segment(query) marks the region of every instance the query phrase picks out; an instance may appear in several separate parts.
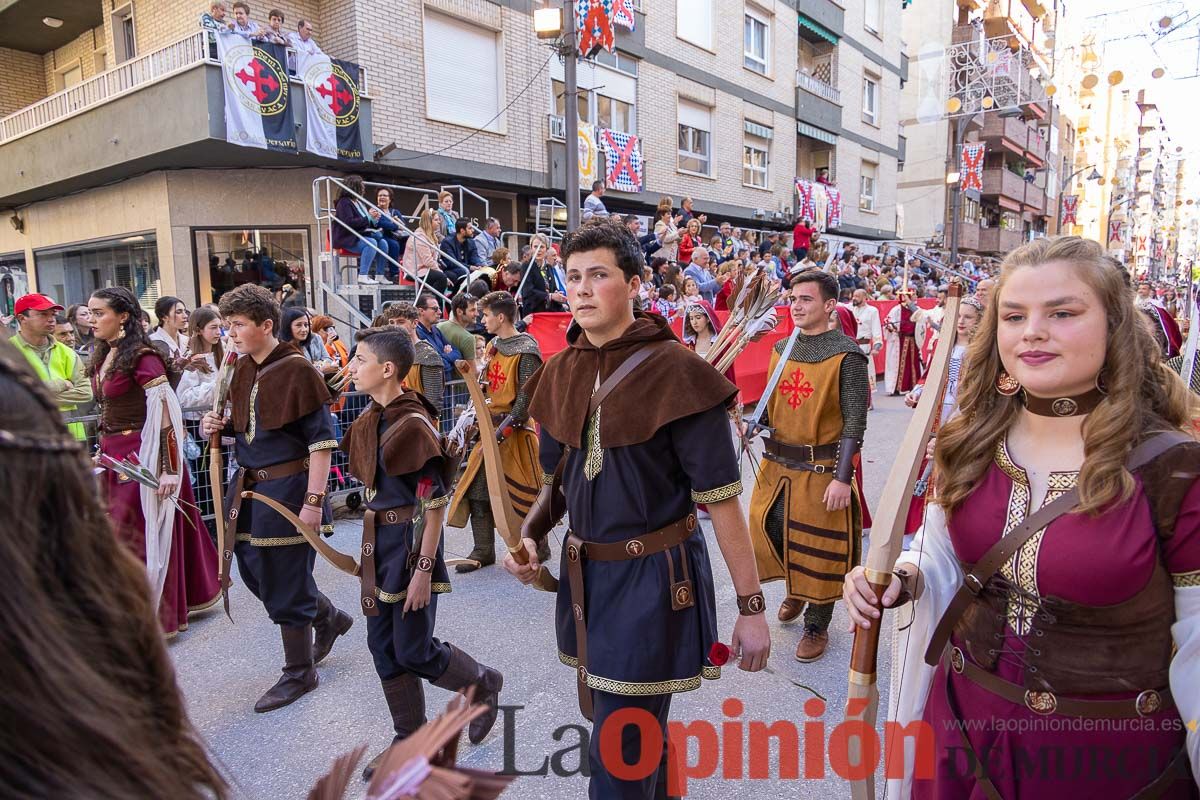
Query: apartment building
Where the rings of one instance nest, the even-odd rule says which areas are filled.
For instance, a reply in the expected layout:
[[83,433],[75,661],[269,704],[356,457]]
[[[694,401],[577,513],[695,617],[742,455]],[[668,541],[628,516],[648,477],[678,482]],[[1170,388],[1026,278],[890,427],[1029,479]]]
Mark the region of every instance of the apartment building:
[[[900,111],[907,141],[907,159],[897,189],[906,217],[905,238],[950,250],[956,246],[963,258],[999,257],[1033,237],[1045,235],[1058,207],[1064,164],[1063,148],[1072,144],[1073,133],[1044,88],[1051,78],[1055,9],[1031,0],[960,0],[955,4],[915,4],[903,14],[904,37],[922,43],[912,59],[915,76],[902,94]],[[991,88],[1006,94],[974,114],[948,112],[963,100],[947,88],[963,81],[969,64],[977,65],[976,74],[1002,69]],[[956,242],[952,219],[962,143],[983,142],[982,188],[969,189],[960,195]],[[1021,45],[1010,52],[1009,42]]]
[[[11,223],[0,230],[0,292],[11,296],[33,285],[74,303],[98,285],[128,284],[147,305],[169,293],[195,304],[213,299],[212,269],[264,254],[310,277],[327,257],[328,241],[314,220],[314,179],[356,171],[370,180],[404,186],[395,204],[406,214],[433,190],[449,186],[466,217],[496,216],[507,230],[527,235],[562,218],[566,160],[562,60],[534,33],[531,4],[522,0],[276,0],[251,2],[251,19],[263,24],[271,7],[284,12],[286,30],[308,18],[325,53],[359,64],[364,164],[327,160],[304,151],[304,91],[292,80],[299,154],[238,147],[225,141],[223,76],[197,20],[209,5],[203,0],[77,0],[74,13],[49,25],[40,2],[19,0],[0,11],[0,212]],[[813,173],[819,144],[844,199],[840,235],[890,239],[896,232],[895,172],[902,155],[894,101],[907,68],[899,37],[899,4],[876,0],[838,5],[828,0],[786,0],[641,0],[635,7],[635,29],[616,28],[616,50],[580,63],[576,112],[584,123],[639,136],[643,168],[641,192],[607,191],[609,210],[650,215],[662,197],[692,197],[696,210],[746,228],[790,227],[796,206],[795,178]],[[833,100],[796,87],[797,67],[814,29],[825,34]],[[305,288],[315,304],[314,279]]]
[[900,126],[898,97],[908,77],[908,58],[901,37],[901,16],[912,13],[899,3],[871,0],[836,3],[831,0],[813,0],[798,3],[799,31],[797,46],[796,94],[797,132],[796,153],[797,179],[815,183],[826,178],[841,200],[841,223],[829,231],[836,236],[883,240],[896,238],[898,225],[897,178],[905,157],[906,141]]

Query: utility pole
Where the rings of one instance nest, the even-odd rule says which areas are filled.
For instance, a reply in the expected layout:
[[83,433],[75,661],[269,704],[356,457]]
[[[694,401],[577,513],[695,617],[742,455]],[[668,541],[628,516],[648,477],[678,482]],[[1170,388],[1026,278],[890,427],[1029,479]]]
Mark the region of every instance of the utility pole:
[[564,132],[566,155],[565,203],[567,212],[567,230],[572,231],[578,228],[580,221],[580,209],[577,66],[578,55],[575,22],[575,3],[571,0],[563,0],[564,58]]

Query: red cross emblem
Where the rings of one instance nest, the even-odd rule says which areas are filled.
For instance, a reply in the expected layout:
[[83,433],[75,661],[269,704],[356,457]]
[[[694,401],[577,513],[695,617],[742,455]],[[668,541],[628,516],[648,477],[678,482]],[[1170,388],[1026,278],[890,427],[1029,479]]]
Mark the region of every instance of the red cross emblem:
[[503,386],[507,380],[507,376],[498,362],[494,362],[489,369],[487,373],[487,377],[489,388],[492,393],[498,392]]
[[632,136],[626,138],[624,146],[621,146],[610,130],[605,130],[604,135],[610,153],[614,154],[616,158],[616,163],[607,176],[610,184],[617,184],[621,179],[622,174],[626,175],[630,185],[640,187],[640,180],[634,166],[632,159],[635,154],[637,143],[636,137]]
[[799,368],[780,384],[780,391],[787,399],[788,406],[793,409],[797,408],[815,392],[814,388],[810,381],[806,380],[803,372]]
[[251,88],[253,95],[260,104],[264,104],[280,90],[280,84],[273,71],[256,57],[248,62],[242,70],[236,73],[236,77]]
[[318,87],[316,91],[327,101],[330,109],[336,116],[341,116],[352,107],[354,96],[344,85],[335,73],[331,73],[325,82]]

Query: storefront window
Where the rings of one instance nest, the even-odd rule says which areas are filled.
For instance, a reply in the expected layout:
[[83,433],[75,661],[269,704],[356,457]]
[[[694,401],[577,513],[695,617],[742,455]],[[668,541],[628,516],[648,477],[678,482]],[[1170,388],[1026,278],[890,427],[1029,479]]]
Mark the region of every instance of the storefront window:
[[238,229],[234,230],[194,230],[195,253],[200,285],[200,302],[218,302],[222,294],[242,284],[253,283],[270,289],[281,302],[296,294],[301,298],[307,297],[308,232],[302,229],[269,230],[263,229]]
[[28,293],[28,278],[24,253],[11,253],[9,254],[0,254],[0,316],[12,316],[14,309],[15,300]]
[[38,289],[65,306],[76,303],[85,303],[92,293],[101,288],[120,286],[131,290],[143,308],[151,309],[159,297],[161,288],[156,238],[153,234],[137,234],[120,238],[34,251]]

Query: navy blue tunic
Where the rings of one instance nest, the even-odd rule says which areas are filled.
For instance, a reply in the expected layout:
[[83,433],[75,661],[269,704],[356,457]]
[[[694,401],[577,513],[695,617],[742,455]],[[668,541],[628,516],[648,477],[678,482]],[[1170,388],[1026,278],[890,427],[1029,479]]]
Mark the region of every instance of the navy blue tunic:
[[[667,557],[675,558],[676,581],[682,579],[677,548],[663,554],[620,562],[583,561],[588,652],[588,686],[612,694],[660,694],[697,689],[702,678],[717,679],[721,671],[706,659],[712,644],[718,640],[713,581],[706,537],[699,528],[684,544],[696,602],[689,608],[673,611],[670,599]],[[741,494],[740,466],[725,408],[721,405],[664,425],[648,441],[604,450],[601,470],[589,481],[583,472],[587,453],[571,449],[564,468],[563,481],[572,531],[585,541],[616,542],[654,531],[694,513],[696,502],[717,502]],[[577,667],[574,621],[569,581],[560,580],[556,612],[556,627],[561,662]],[[563,446],[542,430],[539,459],[545,472],[552,475],[560,458]],[[565,549],[560,561],[560,576],[567,575]]]

